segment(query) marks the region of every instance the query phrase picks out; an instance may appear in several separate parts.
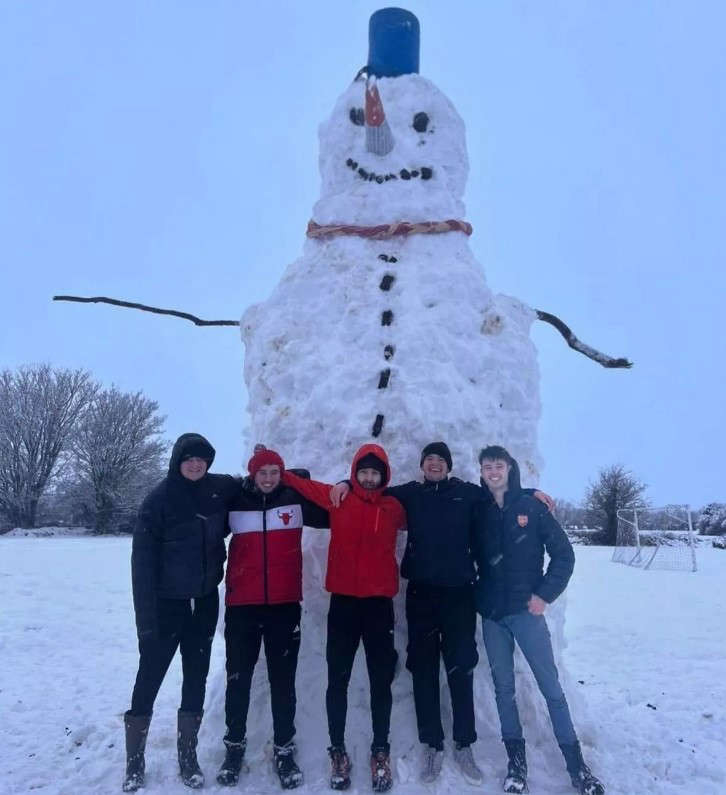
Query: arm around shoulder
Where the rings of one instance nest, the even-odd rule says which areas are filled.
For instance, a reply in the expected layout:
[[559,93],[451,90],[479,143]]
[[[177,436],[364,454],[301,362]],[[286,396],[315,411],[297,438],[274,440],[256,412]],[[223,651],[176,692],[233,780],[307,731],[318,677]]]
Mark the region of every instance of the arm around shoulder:
[[324,509],[328,510],[333,507],[329,497],[331,486],[315,480],[300,477],[285,469],[282,476],[282,482],[297,492],[302,496]]

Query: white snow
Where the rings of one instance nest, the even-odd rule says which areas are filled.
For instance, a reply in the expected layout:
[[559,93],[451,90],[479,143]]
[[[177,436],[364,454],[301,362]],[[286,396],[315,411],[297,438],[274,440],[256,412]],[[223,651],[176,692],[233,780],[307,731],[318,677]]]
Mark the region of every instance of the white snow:
[[[726,685],[723,677],[726,553],[708,548],[699,549],[699,572],[639,571],[609,562],[611,549],[577,546],[577,567],[567,594],[564,659],[572,675],[564,680],[589,763],[613,794],[721,793],[726,782],[723,740],[726,735]],[[0,545],[0,794],[37,792],[80,795],[119,792],[124,763],[122,714],[128,706],[137,660],[130,587],[130,538],[17,538],[3,536]],[[326,724],[324,713],[325,673],[320,612],[307,607],[302,621],[303,642],[298,673],[298,746],[306,783],[298,793],[327,792]],[[396,779],[393,791],[403,794],[482,792],[465,784],[452,765],[449,745],[441,779],[432,787],[421,787],[416,778],[418,753],[409,674],[402,665],[394,684],[392,747]],[[147,749],[148,793],[188,793],[178,779],[175,755],[175,714],[179,699],[181,670],[177,656],[158,697]],[[529,671],[521,670],[522,709],[530,752],[531,792],[546,795],[573,793],[538,697],[533,695]],[[233,792],[280,793],[271,766],[271,724],[264,662],[261,658],[255,677],[249,727],[249,772]],[[204,721],[200,738],[200,762],[208,778],[207,792],[230,792],[213,781],[223,755],[224,643],[219,633],[214,642]],[[484,792],[498,792],[504,771],[504,756],[495,721],[489,673],[480,643],[481,660],[475,673],[479,737],[475,752],[485,771]],[[347,740],[355,762],[351,793],[369,793],[367,685],[360,652],[351,686]],[[314,571],[316,558],[306,557],[306,595],[321,573]],[[403,622],[399,597],[397,646],[403,662]],[[327,541],[327,532],[308,531],[322,547]],[[445,729],[450,737],[450,715],[445,708]],[[589,720],[581,719],[586,700]]]

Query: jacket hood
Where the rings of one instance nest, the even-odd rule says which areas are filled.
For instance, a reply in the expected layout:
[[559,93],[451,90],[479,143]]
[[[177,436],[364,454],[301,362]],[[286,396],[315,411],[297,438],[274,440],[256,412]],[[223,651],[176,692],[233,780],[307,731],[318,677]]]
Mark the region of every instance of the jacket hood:
[[216,451],[206,438],[200,434],[196,433],[185,433],[180,436],[174,444],[170,459],[168,472],[170,476],[180,475],[180,465],[182,461],[182,457],[190,450],[196,448],[195,453],[201,452],[205,458],[209,461],[208,469],[212,466]]
[[[388,457],[383,448],[375,444],[366,444],[361,446],[354,456],[351,467],[350,479],[353,491],[360,497],[369,500],[378,497],[383,491],[390,481],[391,477],[391,472]],[[384,465],[385,473],[379,488],[372,490],[364,489],[358,482],[356,475],[356,470],[358,462],[364,457],[369,454],[373,455],[381,461]]]
[[[521,484],[520,471],[518,463],[515,458],[511,458],[511,465],[508,477],[508,488],[507,493],[510,497],[522,491]],[[480,485],[488,491],[488,488],[483,478],[480,477]]]

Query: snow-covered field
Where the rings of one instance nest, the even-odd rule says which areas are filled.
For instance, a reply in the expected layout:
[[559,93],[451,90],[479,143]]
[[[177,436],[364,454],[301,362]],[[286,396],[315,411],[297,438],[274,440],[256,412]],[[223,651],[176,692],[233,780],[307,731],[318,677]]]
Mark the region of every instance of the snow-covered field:
[[[610,562],[610,549],[577,546],[577,566],[568,592],[565,659],[570,673],[565,679],[588,761],[612,793],[721,793],[726,785],[726,676],[726,552],[701,548],[698,573],[635,570]],[[130,538],[0,537],[0,793],[118,793],[124,763],[122,715],[128,704],[137,659],[130,592]],[[467,786],[447,760],[441,779],[432,788],[418,784],[416,776],[417,753],[408,673],[402,665],[395,684],[392,739],[397,793],[499,792],[504,762],[502,745],[488,723],[481,727],[476,753],[485,770],[484,789]],[[320,649],[309,648],[321,616],[304,614],[302,651],[298,676],[298,742],[307,784],[297,792],[327,792],[326,730],[323,698],[325,674]],[[188,793],[176,776],[175,725],[181,670],[176,658],[157,702],[147,750],[148,792]],[[256,673],[250,719],[249,771],[236,790],[252,793],[281,792],[270,767],[270,722],[263,663]],[[199,757],[208,779],[207,791],[228,792],[213,780],[223,754],[223,639],[215,639]],[[571,792],[555,743],[540,717],[525,722],[531,754],[530,791],[552,795]],[[370,792],[366,753],[369,737],[363,709],[367,692],[364,675],[357,664],[352,687],[348,742],[355,762],[351,793]],[[485,662],[480,662],[476,675],[482,682],[490,676]],[[491,704],[480,707],[491,714]]]

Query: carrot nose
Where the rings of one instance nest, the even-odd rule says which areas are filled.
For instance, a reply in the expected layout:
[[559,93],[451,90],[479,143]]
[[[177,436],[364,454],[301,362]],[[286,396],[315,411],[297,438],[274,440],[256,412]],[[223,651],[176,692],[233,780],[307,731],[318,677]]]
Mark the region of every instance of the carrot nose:
[[369,152],[380,156],[384,156],[391,152],[394,147],[394,139],[386,118],[381,98],[374,78],[370,78],[366,85],[365,112],[366,147]]

